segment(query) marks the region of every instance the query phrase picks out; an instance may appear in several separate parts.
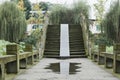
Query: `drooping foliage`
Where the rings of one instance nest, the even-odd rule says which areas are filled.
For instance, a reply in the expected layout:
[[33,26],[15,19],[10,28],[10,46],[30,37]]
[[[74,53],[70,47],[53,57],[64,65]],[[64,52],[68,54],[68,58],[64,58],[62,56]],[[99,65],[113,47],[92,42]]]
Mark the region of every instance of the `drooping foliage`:
[[75,23],[79,24],[81,22],[79,21],[83,19],[81,17],[84,15],[86,22],[88,20],[89,12],[89,7],[86,2],[85,2],[81,0],[75,3],[74,4],[73,10],[74,14],[74,19]]
[[101,22],[103,23],[101,23],[104,28],[106,36],[107,36],[107,38],[115,42],[116,43],[120,43],[120,11],[119,0],[115,2],[111,5],[109,12],[107,13],[105,19]]
[[53,7],[51,12],[50,19],[51,23],[54,24],[64,23],[66,20],[62,21],[64,20],[62,20],[66,15],[67,8],[63,6],[59,5],[55,5],[57,6]]
[[25,35],[26,27],[26,22],[24,13],[20,11],[16,5],[17,4],[15,4],[12,2],[6,2],[0,5],[0,16],[1,14],[0,19],[0,39],[2,39],[12,42],[17,42],[21,39],[23,39],[21,38]]
[[75,5],[71,5],[74,7],[70,8],[69,8],[63,5],[58,5],[52,8],[50,16],[50,20],[52,24],[69,23],[67,24],[80,24],[80,21],[84,15],[87,20],[88,18],[88,10],[89,8],[87,4],[81,0],[75,3],[73,4]]

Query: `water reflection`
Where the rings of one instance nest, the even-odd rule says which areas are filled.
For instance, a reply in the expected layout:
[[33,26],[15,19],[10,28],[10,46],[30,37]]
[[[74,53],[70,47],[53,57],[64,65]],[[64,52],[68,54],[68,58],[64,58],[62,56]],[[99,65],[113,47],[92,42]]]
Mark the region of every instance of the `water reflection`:
[[61,74],[67,74],[65,75],[70,74],[76,74],[76,72],[80,72],[81,71],[76,69],[82,68],[77,65],[82,63],[74,63],[64,62],[60,62],[58,63],[52,63],[44,69],[51,69],[53,72]]

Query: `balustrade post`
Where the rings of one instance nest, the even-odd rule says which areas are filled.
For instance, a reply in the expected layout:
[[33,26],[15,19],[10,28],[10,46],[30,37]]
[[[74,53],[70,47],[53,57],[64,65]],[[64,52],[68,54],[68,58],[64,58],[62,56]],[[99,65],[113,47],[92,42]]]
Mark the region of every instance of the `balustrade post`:
[[32,45],[28,44],[26,44],[25,47],[24,51],[27,52],[32,52],[29,54],[33,54],[27,58],[27,64],[31,64],[31,66],[34,62],[33,49]]
[[101,65],[105,64],[105,58],[101,56],[100,57],[101,52],[106,52],[106,45],[102,44],[100,44],[98,48],[99,48],[98,51],[99,49],[98,56],[98,64]]
[[5,68],[5,64],[3,63],[1,64],[0,65],[0,69],[1,67],[0,72],[1,72],[0,75],[0,80],[5,80],[5,73],[6,75]]
[[6,54],[9,55],[16,55],[16,60],[8,63],[6,65],[6,69],[7,73],[18,73],[19,71],[19,58],[18,45],[16,44],[9,44],[11,45],[7,45],[6,48]]
[[116,43],[118,44],[114,44],[114,48],[113,51],[114,49],[114,54],[113,67],[113,71],[116,73],[120,73],[120,61],[118,60],[117,59],[118,56],[120,56],[120,43]]

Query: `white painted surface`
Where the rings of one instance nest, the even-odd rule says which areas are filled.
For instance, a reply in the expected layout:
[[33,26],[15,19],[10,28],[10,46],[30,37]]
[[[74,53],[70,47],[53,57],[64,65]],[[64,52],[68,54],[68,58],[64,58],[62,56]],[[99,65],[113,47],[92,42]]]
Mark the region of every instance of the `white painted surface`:
[[69,45],[69,29],[68,24],[61,24],[60,27],[60,56],[65,57],[66,56],[70,56]]

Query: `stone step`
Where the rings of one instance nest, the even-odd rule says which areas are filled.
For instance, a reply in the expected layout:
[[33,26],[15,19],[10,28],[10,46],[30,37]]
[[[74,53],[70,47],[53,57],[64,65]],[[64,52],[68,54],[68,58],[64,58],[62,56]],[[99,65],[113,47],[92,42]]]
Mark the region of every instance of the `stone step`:
[[84,48],[82,47],[70,47],[70,51],[75,50],[73,51],[77,50],[76,51],[80,50],[84,50]]
[[70,52],[78,52],[85,51],[85,49],[84,48],[80,48],[78,49],[70,49]]
[[56,48],[45,48],[45,51],[49,52],[53,52],[57,51],[55,52],[60,51],[60,48],[56,49],[58,48],[54,49]]
[[68,39],[70,40],[69,43],[79,42],[83,42],[83,40],[82,39],[78,40],[74,40]]
[[60,43],[60,39],[49,38],[48,40],[48,38],[45,40],[50,41],[59,41]]
[[53,41],[54,39],[54,41],[59,40],[60,42],[60,38],[46,38],[46,40],[47,40],[51,41],[49,40]]
[[84,49],[84,46],[70,46],[70,49]]
[[83,40],[77,40],[71,41],[71,39],[69,43],[83,43]]
[[52,32],[48,31],[47,33],[48,35],[56,33],[56,34],[60,34],[59,31],[55,32]]
[[84,45],[84,43],[82,42],[73,42],[68,44],[72,45]]
[[44,52],[44,55],[59,55],[59,52]]
[[60,39],[60,37],[47,37],[47,39]]
[[85,53],[85,51],[80,51],[82,52],[70,52],[70,55],[84,55]]
[[52,46],[53,45],[49,46],[46,46],[46,49],[60,49],[60,46],[54,46],[56,45]]
[[84,47],[84,45],[82,44],[70,44],[70,47]]
[[62,59],[67,58],[87,58],[87,56],[85,55],[73,55],[67,56],[63,57],[65,56],[62,57],[58,55],[44,55],[45,58],[58,58]]
[[48,36],[53,37],[60,37],[60,34],[56,34],[54,33],[52,34],[50,33],[46,36],[50,37]]
[[81,36],[69,36],[69,38],[84,38]]
[[60,46],[55,46],[55,47],[51,45],[52,46],[48,46],[48,44],[45,48],[45,50],[50,51],[59,51],[60,50]]
[[60,43],[48,42],[45,43],[48,45],[55,45],[60,46]]
[[54,43],[59,44],[61,42],[59,41],[46,41],[46,43]]
[[84,48],[84,45],[70,45],[70,48]]
[[[46,46],[46,48],[50,48],[50,49],[54,47],[55,48],[61,47],[59,46],[61,45],[52,44],[54,45]],[[47,45],[49,45],[48,43]]]
[[46,46],[45,50],[60,50],[60,47],[56,47],[55,45],[55,47],[53,46],[49,47],[51,46]]

